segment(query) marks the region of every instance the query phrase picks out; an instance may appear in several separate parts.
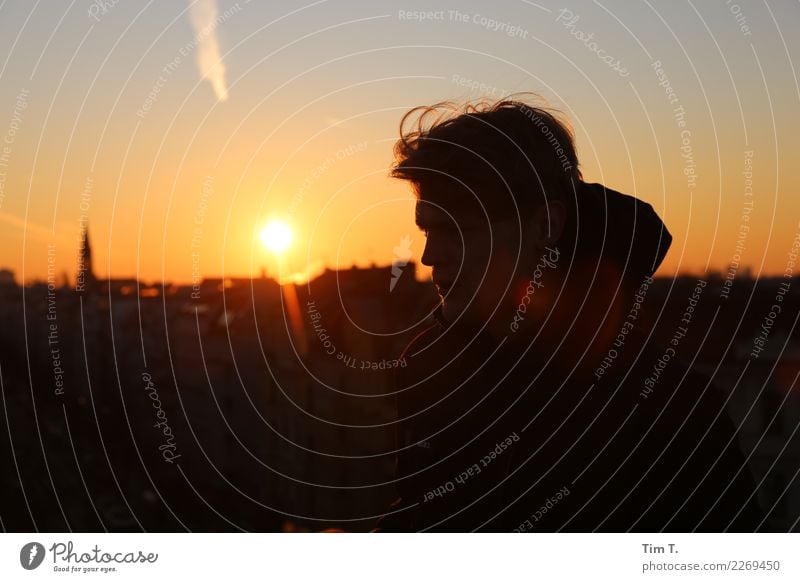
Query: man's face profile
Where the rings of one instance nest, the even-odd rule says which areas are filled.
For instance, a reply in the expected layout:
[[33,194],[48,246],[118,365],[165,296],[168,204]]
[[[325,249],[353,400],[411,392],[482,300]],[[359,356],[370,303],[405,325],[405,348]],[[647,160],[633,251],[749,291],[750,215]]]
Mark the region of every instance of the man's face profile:
[[421,197],[416,206],[416,223],[426,236],[426,245],[420,262],[432,268],[432,279],[442,300],[442,314],[447,321],[454,322],[459,319],[473,325],[481,326],[507,314],[510,298],[514,295],[516,276],[523,255],[520,251],[519,223],[515,221],[489,221],[486,216],[477,216],[473,213],[464,213],[457,215]]
[[[412,110],[401,120],[401,139],[395,146],[396,163],[391,176],[410,181],[417,195],[416,222],[428,239],[420,262],[432,268],[432,277],[442,300],[441,313],[448,324],[459,321],[473,328],[486,329],[497,338],[508,332],[510,323],[522,300],[526,298],[526,289],[546,248],[557,244],[567,217],[566,207],[562,199],[567,184],[579,178],[570,131],[545,110],[533,110],[520,103],[505,101],[483,110],[469,109],[456,117],[442,117],[440,109],[449,111],[447,104]],[[564,154],[567,166],[555,166],[553,145],[533,120],[544,122],[556,142],[570,151]],[[535,308],[537,317],[547,311],[540,291]],[[527,311],[525,326],[534,324],[534,312]]]

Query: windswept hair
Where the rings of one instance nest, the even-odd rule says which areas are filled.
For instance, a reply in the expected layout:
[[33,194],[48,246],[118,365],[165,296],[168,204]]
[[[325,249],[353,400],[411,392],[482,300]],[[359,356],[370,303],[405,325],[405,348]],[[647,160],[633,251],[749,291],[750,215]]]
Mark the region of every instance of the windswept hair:
[[548,200],[561,200],[571,206],[577,182],[581,179],[572,131],[568,123],[559,119],[558,112],[530,105],[523,100],[529,93],[510,96],[498,102],[481,101],[461,105],[449,102],[414,108],[403,117],[400,126],[401,137],[394,147],[395,161],[390,176],[412,182],[418,194],[455,211],[470,211],[480,207],[492,217],[507,217],[516,213],[525,213]]

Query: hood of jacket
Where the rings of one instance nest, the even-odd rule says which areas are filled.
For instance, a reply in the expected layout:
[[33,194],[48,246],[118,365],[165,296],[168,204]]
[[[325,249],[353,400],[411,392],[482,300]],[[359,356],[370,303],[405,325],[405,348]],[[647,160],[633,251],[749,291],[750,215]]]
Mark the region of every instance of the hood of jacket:
[[576,255],[585,258],[603,258],[616,263],[627,276],[639,280],[653,275],[663,261],[673,240],[666,226],[654,210],[651,205],[632,196],[620,193],[601,184],[580,182],[577,200],[577,211],[570,229],[576,243]]

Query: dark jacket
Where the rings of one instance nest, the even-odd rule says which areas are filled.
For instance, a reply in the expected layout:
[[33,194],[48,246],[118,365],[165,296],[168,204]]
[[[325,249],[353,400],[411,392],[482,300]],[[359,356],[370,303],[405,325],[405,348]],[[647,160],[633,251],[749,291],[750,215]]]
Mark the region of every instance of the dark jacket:
[[649,205],[597,185],[585,185],[580,209],[595,220],[593,232],[585,228],[568,277],[562,280],[560,298],[547,306],[550,318],[534,331],[513,333],[500,340],[455,327],[442,320],[419,335],[403,353],[408,365],[397,372],[397,486],[400,496],[377,526],[380,531],[593,531],[624,532],[755,531],[763,521],[753,482],[720,393],[708,379],[689,370],[679,359],[679,350],[652,344],[641,331],[638,308],[646,299],[649,278],[664,257],[671,237]]

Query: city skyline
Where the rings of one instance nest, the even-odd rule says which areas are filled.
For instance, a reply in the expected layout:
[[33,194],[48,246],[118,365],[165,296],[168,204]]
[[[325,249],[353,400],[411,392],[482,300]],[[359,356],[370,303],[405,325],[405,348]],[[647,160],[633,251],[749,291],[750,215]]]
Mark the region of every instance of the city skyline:
[[[278,272],[270,272],[263,266],[257,274],[217,276],[210,274],[187,280],[149,280],[132,277],[99,276],[94,270],[94,266],[86,266],[86,255],[92,256],[93,251],[90,245],[80,246],[73,271],[49,269],[44,278],[35,278],[24,281],[17,281],[15,271],[0,264],[0,283],[24,286],[32,286],[51,283],[56,280],[59,288],[67,288],[77,291],[83,291],[86,285],[81,276],[82,273],[90,274],[93,281],[98,282],[130,281],[134,280],[148,287],[156,287],[162,285],[185,287],[195,286],[202,281],[239,281],[261,279],[269,279],[277,282],[281,280]],[[306,284],[327,272],[376,269],[381,270],[390,269],[394,280],[396,269],[400,268],[400,274],[406,272],[406,265],[411,267],[418,282],[431,282],[430,274],[424,265],[417,264],[413,260],[403,261],[396,260],[386,264],[373,263],[363,266],[354,264],[336,269],[326,266],[304,278],[294,277],[282,281],[282,284]],[[751,266],[743,265],[734,269],[732,265],[725,271],[712,270],[704,275],[712,279],[725,279],[728,274],[731,282],[736,278],[754,279]],[[695,277],[697,273],[685,272],[672,274],[662,274],[654,278]],[[786,279],[783,273],[762,275],[761,279]],[[89,233],[88,228],[84,233],[88,241]]]

